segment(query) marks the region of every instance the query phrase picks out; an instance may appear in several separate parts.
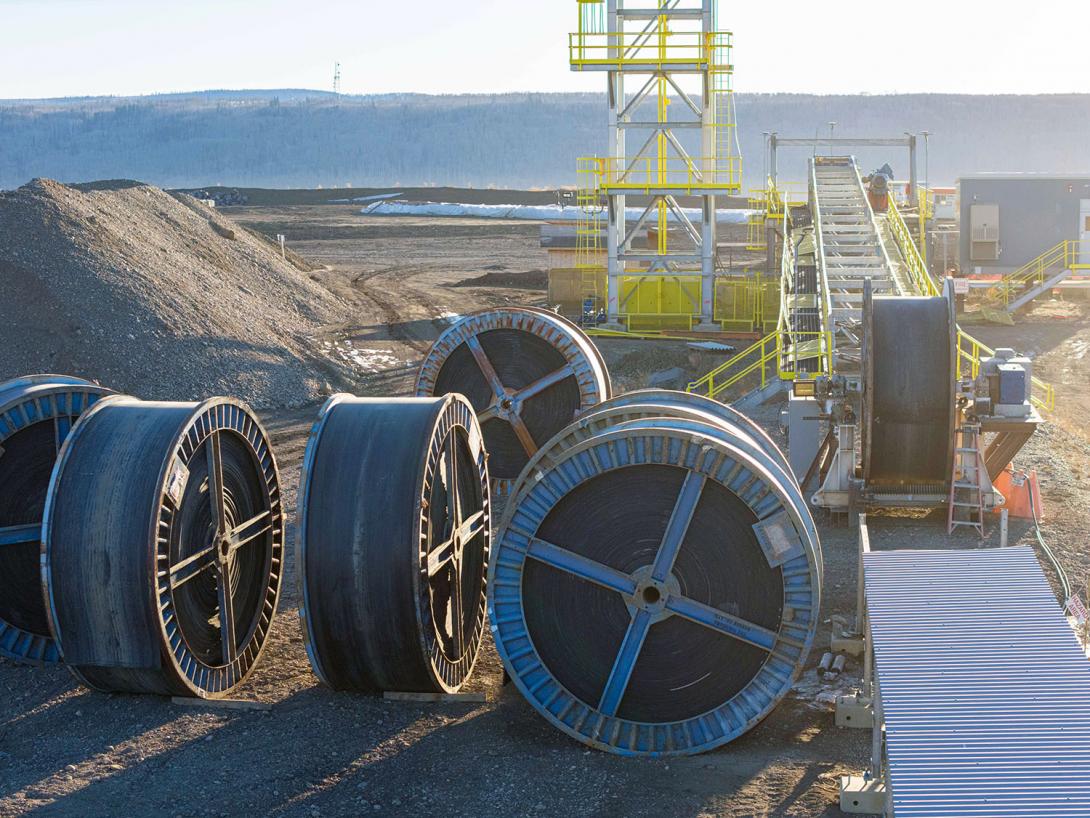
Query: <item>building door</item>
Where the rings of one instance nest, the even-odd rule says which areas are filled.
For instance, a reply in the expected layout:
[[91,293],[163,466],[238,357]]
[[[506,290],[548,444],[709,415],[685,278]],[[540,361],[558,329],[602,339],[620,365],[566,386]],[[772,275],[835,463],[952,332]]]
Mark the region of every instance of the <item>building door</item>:
[[1080,242],[1079,246],[1078,261],[1079,264],[1090,264],[1090,199],[1082,199],[1080,209],[1079,232],[1079,238]]

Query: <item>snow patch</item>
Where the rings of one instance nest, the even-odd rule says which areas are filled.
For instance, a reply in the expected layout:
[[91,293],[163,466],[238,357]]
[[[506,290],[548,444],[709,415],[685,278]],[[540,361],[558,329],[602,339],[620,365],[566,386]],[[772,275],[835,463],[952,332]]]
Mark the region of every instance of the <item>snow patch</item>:
[[[584,216],[582,208],[556,205],[537,206],[493,204],[415,203],[396,201],[377,201],[361,209],[362,215],[395,216],[462,217],[548,221],[577,221]],[[753,210],[718,210],[716,219],[720,223],[744,223]],[[681,211],[694,223],[702,218],[700,209],[686,208]],[[626,208],[626,217],[632,221],[638,220],[643,211],[641,207]],[[677,216],[672,211],[668,215],[668,221],[677,222]]]

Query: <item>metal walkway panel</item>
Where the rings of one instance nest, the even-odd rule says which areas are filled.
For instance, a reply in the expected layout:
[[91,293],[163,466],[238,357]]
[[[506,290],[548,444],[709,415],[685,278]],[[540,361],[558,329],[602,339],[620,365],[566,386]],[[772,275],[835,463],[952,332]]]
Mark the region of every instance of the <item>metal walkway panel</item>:
[[896,818],[920,816],[1034,816],[1090,816],[1090,666],[1030,547],[997,549],[873,552],[865,555],[866,601],[886,735],[888,780]]

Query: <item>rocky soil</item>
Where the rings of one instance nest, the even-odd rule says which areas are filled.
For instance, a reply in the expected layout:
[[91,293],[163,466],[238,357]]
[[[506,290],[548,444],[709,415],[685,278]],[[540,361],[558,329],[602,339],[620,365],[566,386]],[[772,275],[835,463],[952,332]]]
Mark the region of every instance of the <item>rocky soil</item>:
[[143,398],[186,400],[231,393],[260,407],[297,405],[314,401],[345,381],[347,369],[315,351],[314,335],[322,325],[345,318],[347,304],[310,279],[308,268],[297,256],[284,260],[274,244],[191,198],[130,181],[73,187],[40,178],[0,197],[0,376],[9,377],[38,372],[74,373]]

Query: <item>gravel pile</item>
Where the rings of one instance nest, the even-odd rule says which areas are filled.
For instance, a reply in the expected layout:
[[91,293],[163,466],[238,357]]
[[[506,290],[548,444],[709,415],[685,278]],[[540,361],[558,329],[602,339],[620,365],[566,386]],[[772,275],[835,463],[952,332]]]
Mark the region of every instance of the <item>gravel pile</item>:
[[194,199],[135,182],[97,183],[73,187],[40,178],[14,191],[0,193],[0,379],[39,371],[76,374],[146,399],[191,400],[219,394],[237,396],[259,407],[294,406],[313,401],[344,385],[347,372],[318,353],[321,326],[347,320],[348,306],[309,278],[305,269],[281,258],[277,247]]

